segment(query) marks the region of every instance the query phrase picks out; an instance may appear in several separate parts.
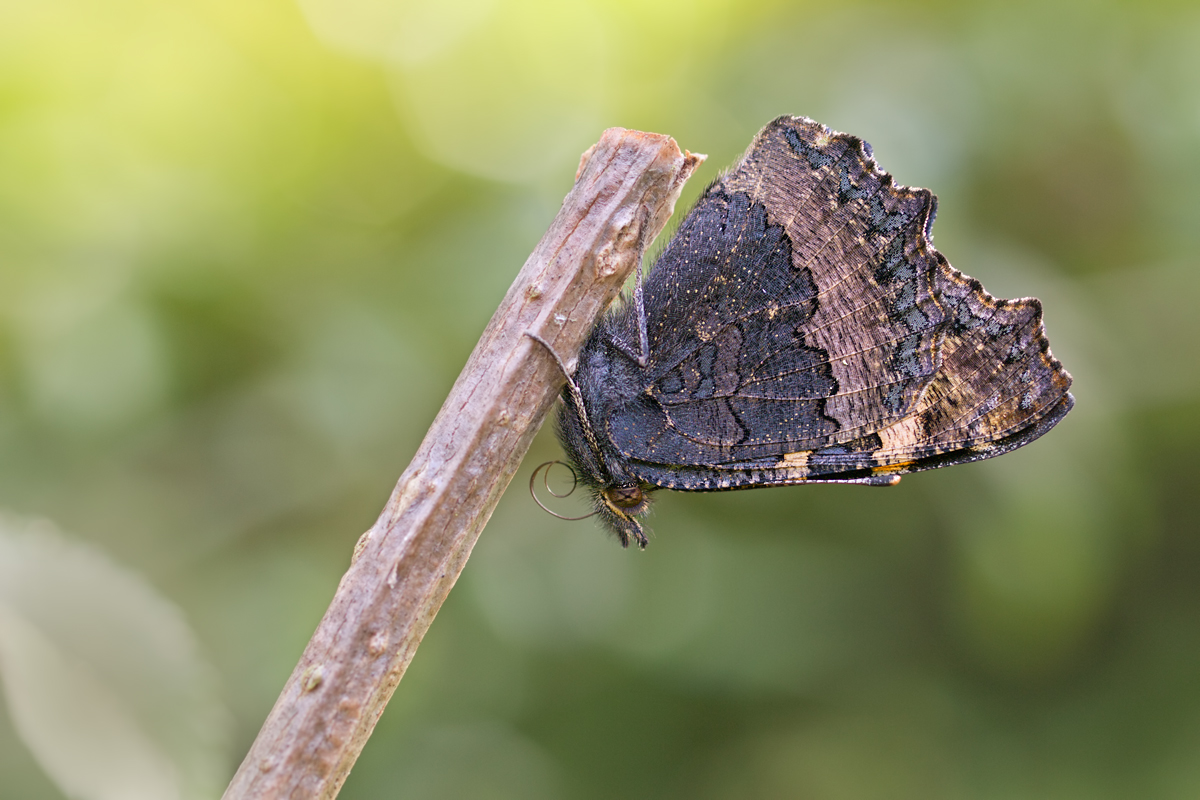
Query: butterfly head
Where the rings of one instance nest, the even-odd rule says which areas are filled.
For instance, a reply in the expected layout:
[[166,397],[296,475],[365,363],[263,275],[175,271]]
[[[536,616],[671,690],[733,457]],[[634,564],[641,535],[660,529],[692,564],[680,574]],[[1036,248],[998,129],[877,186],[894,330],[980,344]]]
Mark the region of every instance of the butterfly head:
[[607,487],[603,492],[604,501],[608,504],[632,514],[643,513],[648,502],[648,498],[639,485],[633,485]]
[[604,487],[594,492],[597,513],[617,535],[623,546],[628,547],[631,540],[636,541],[639,547],[644,549],[648,541],[642,526],[636,517],[648,512],[650,504],[650,495],[638,483],[621,485],[615,484]]
[[558,418],[558,433],[568,465],[574,474],[576,481],[586,486],[592,497],[594,512],[618,538],[624,547],[635,541],[640,548],[645,548],[648,541],[642,525],[637,518],[646,514],[650,506],[650,491],[653,487],[634,478],[623,467],[620,455],[597,436],[587,415],[581,396],[574,396],[568,384]]

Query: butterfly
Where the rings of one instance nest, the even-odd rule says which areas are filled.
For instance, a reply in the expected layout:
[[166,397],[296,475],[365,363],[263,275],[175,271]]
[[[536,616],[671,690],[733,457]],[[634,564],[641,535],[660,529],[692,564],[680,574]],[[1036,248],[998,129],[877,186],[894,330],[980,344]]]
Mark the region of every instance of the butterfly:
[[1000,300],[989,295],[978,281],[955,270],[931,243],[937,200],[930,190],[900,186],[877,166],[868,143],[803,117],[782,116],[759,132],[742,159],[706,189],[629,300],[606,312],[586,342],[561,397],[557,431],[569,465],[591,494],[595,512],[626,546],[648,544],[641,522],[655,490],[715,491],[813,483],[896,484],[902,474],[994,457],[1030,443],[1054,427],[1072,409],[1071,376],[1051,354],[1038,299]]

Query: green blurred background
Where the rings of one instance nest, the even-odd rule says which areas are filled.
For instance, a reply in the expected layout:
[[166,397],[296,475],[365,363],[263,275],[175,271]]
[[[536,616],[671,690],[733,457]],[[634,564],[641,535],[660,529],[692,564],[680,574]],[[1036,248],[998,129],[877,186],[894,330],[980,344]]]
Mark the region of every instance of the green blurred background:
[[[794,112],[866,138],[897,181],[939,194],[938,249],[997,296],[1040,296],[1054,352],[1075,376],[1076,410],[1044,440],[1001,459],[906,478],[898,488],[804,487],[718,495],[660,495],[647,552],[624,551],[590,522],[562,523],[539,511],[523,489],[531,466],[559,453],[548,427],[538,438],[345,786],[342,798],[1107,798],[1200,796],[1200,257],[1200,8],[1189,2],[786,3],[721,0],[51,0],[0,5],[0,507],[49,520],[128,568],[179,607],[219,679],[218,702],[229,710],[216,783],[223,785],[248,747],[330,598],[358,536],[371,525],[503,293],[568,192],[579,155],[610,125],[662,132],[710,158],[686,189],[681,209],[775,116]],[[0,712],[0,797],[60,798],[9,719]]]

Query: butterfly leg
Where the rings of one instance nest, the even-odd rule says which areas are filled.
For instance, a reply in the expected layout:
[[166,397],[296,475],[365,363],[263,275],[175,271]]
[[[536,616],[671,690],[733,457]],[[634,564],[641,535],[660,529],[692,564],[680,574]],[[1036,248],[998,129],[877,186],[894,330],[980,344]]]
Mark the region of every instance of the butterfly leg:
[[603,457],[594,432],[591,427],[587,412],[580,389],[560,357],[549,343],[536,334],[526,331],[525,335],[537,342],[550,354],[565,378],[571,400],[579,419],[582,423],[585,437],[595,456],[602,461]]
[[644,282],[643,265],[647,242],[644,241],[645,232],[648,228],[648,220],[649,208],[643,205],[642,208],[648,219],[641,227],[643,241],[639,241],[639,254],[636,269],[636,282],[634,290],[634,299],[637,315],[640,351],[637,361],[640,367],[645,368],[649,360],[649,349],[643,289]]
[[649,242],[648,238],[652,212],[650,208],[643,204],[639,209],[637,248],[638,254],[635,283],[632,299],[635,307],[640,349],[636,353],[628,344],[614,336],[610,341],[627,356],[636,362],[644,369],[649,361],[649,348],[643,289],[644,282],[643,261]]

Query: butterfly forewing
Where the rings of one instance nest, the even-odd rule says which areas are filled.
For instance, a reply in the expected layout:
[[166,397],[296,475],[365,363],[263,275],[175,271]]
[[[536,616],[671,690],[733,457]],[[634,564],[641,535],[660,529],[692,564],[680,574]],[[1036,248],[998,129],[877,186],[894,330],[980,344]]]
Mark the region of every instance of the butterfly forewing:
[[[637,475],[651,484],[680,486],[680,468],[696,468],[707,476],[700,488],[788,482],[867,471],[902,472],[936,465],[931,459],[958,450],[971,450],[970,458],[984,457],[987,444],[1008,438],[1049,414],[1066,393],[1070,378],[1049,354],[1036,301],[997,301],[951,267],[929,242],[936,202],[929,191],[900,187],[877,167],[865,143],[801,118],[781,118],[764,129],[741,162],[706,191],[652,269],[644,287],[650,355],[637,398],[609,409],[604,432]],[[632,307],[624,308],[611,322],[613,332],[635,330]]]
[[560,439],[581,480],[592,491],[597,511],[625,543],[647,541],[637,518],[646,508],[644,493],[656,487],[699,491],[822,481],[890,484],[902,473],[991,457],[1024,445],[1051,429],[1071,409],[1070,376],[1050,353],[1038,301],[993,299],[977,281],[954,270],[930,242],[937,201],[929,191],[899,186],[878,167],[867,144],[802,117],[781,117],[763,129],[740,162],[705,191],[650,271],[642,290],[647,352],[639,359],[643,331],[634,301],[606,315],[585,345],[572,381],[578,398],[565,391],[559,422]]

